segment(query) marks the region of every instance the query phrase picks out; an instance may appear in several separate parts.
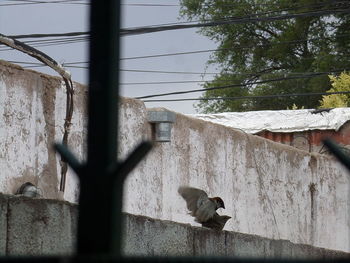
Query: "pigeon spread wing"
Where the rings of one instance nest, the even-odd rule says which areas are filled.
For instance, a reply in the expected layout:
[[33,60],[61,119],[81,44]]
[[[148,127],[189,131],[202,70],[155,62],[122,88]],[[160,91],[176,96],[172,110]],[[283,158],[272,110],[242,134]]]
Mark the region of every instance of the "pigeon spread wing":
[[206,221],[210,218],[215,214],[215,203],[209,200],[208,195],[202,190],[196,188],[183,186],[178,189],[179,194],[186,200],[188,210],[191,211],[191,215],[195,217],[197,222],[201,223]]
[[182,186],[178,188],[178,192],[185,200],[187,204],[187,208],[190,212],[191,210],[191,215],[194,216],[199,206],[201,206],[207,199],[208,201],[208,195],[202,190],[195,188]]

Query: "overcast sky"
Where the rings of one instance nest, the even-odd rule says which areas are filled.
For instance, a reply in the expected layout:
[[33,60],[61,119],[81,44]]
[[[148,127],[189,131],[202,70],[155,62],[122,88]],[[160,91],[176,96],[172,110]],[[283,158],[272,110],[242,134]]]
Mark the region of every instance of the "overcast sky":
[[[213,49],[217,47],[216,43],[198,34],[195,29],[187,29],[123,37],[122,42],[121,58],[126,58],[121,61],[121,69],[128,70],[166,71],[174,73],[149,73],[122,71],[121,76],[121,95],[129,97],[135,97],[154,94],[197,89],[201,87],[200,83],[187,81],[200,81],[212,79],[214,75],[184,74],[174,72],[180,72],[211,73],[219,71],[213,66],[208,67],[206,63],[211,53],[203,53],[187,55],[166,56],[138,59],[129,59],[134,57]],[[2,0],[0,4],[0,33],[7,35],[12,35],[42,33],[52,33],[79,32],[88,30],[88,0],[79,1],[75,0],[75,4],[69,3],[56,3],[28,4],[28,1],[11,0]],[[179,18],[179,0],[155,0],[149,1],[125,0],[122,10],[122,28],[135,27],[184,21]],[[35,46],[39,49],[61,63],[87,62],[87,42],[79,42],[70,44],[43,46]],[[164,107],[182,113],[195,113],[194,105],[195,101],[180,102],[146,103],[146,107]],[[0,59],[21,62],[38,62],[28,56],[0,46]],[[74,81],[87,84],[87,69],[69,68]],[[164,99],[181,98],[197,98],[202,94],[198,92],[185,95],[178,95],[158,97]],[[44,67],[33,68],[33,69],[54,75],[58,75],[53,71]],[[134,6],[141,3],[176,5],[174,6]],[[189,83],[144,84],[152,82],[181,82],[185,80]],[[81,67],[86,64],[76,64]]]

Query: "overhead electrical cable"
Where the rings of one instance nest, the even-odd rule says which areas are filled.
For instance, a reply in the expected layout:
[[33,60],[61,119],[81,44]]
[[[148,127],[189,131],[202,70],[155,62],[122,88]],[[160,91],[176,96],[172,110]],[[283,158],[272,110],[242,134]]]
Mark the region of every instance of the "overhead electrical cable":
[[[122,69],[124,68],[120,69],[121,72],[142,73],[170,74],[189,75],[216,75],[221,73],[219,72],[201,72],[179,71],[171,71],[153,70],[131,69]],[[44,67],[45,65],[41,63],[30,62],[14,61],[8,61],[8,62],[18,64],[22,64],[26,65],[28,66],[24,66],[29,68],[40,67]],[[75,64],[80,64],[83,62],[71,62],[69,63],[62,63],[62,67],[63,66],[67,68],[77,68],[88,69],[88,67],[86,66],[79,66]],[[335,72],[289,72],[285,74],[288,75],[299,75],[297,76],[308,75],[317,73],[321,73],[330,74]],[[235,76],[242,76],[240,75],[249,76],[256,76],[256,74],[248,73],[228,73]],[[274,73],[272,74],[268,74],[271,75],[281,75],[281,73]],[[125,83],[128,84],[130,83]]]
[[[349,6],[349,2],[347,1],[339,1],[330,0],[332,1],[323,2],[315,4],[304,5],[291,7],[287,8],[272,10],[266,11],[268,12],[254,13],[245,16],[227,17],[216,17],[216,20],[198,20],[186,21],[178,22],[166,23],[154,25],[144,26],[147,27],[161,27],[165,26],[182,25],[193,23],[192,24],[196,23],[199,24],[210,22],[215,22],[230,21],[233,19],[242,19],[251,18],[256,17],[254,18],[259,18],[259,16],[265,16],[269,14],[274,13],[289,11],[295,10],[296,11],[301,9],[310,8],[308,9],[325,7],[329,8],[322,11],[329,10],[334,4],[337,9],[335,10],[340,10],[346,8],[343,6],[339,7],[339,4],[346,4],[348,8]],[[134,28],[129,28],[132,29],[136,29],[141,27],[132,27]],[[256,22],[260,22],[258,21],[253,21]]]
[[[7,3],[0,5],[0,6],[13,5],[17,5],[38,4],[71,4],[90,5],[89,1],[79,0],[52,0],[48,1],[38,0],[5,0],[8,2],[14,2],[17,4],[7,4]],[[181,5],[179,4],[170,4],[148,3],[121,3],[122,6],[139,7],[181,7]],[[295,6],[283,9],[284,10],[294,9],[299,8],[323,6],[326,4],[330,3],[334,3],[334,1],[332,2],[324,2],[301,6]],[[275,7],[275,5],[268,3],[261,3],[257,4],[253,3],[252,6],[257,7],[255,6]],[[224,7],[232,7],[239,6],[239,2],[234,4],[222,4],[219,6]],[[215,4],[209,4],[205,7],[209,8]],[[335,3],[342,3],[345,1],[338,1]],[[279,10],[274,11],[275,12]]]
[[344,71],[344,69],[340,70],[337,70],[326,72],[315,73],[308,75],[295,76],[283,77],[271,79],[262,80],[258,81],[245,83],[241,84],[232,84],[223,86],[219,86],[208,88],[195,89],[191,90],[182,91],[165,93],[149,95],[144,96],[136,97],[136,99],[143,99],[157,97],[173,95],[187,94],[190,93],[200,92],[212,90],[216,90],[232,88],[237,87],[245,87],[255,85],[268,83],[281,81],[297,79],[310,78],[328,74],[333,73],[339,73]]
[[132,3],[122,3],[121,5],[125,6],[129,6],[146,7],[177,7],[181,5],[178,4],[159,4],[143,3],[145,4],[139,3],[136,4]]
[[65,4],[82,5],[88,5],[91,3],[87,2],[85,3],[80,0],[66,0],[48,1],[31,1],[17,0],[19,1],[13,0],[6,0],[9,2],[16,2],[14,3],[4,3],[0,4],[0,7],[9,6],[23,6],[28,5],[47,4]]
[[149,70],[131,69],[120,69],[120,71],[126,72],[141,73],[145,73],[168,74],[172,74],[189,75],[216,75],[220,73],[218,72],[199,72],[181,71],[173,71],[155,70]]
[[[142,73],[168,74],[191,75],[202,75],[200,76],[209,75],[217,75],[223,72],[201,72],[179,71],[171,71],[157,70],[153,70],[133,69],[121,68],[120,70],[121,72]],[[282,73],[284,72],[269,73],[269,75],[276,75],[281,76],[282,74],[290,76],[296,75],[299,76],[313,76],[316,74],[323,74],[323,75],[335,73],[339,73],[343,71],[347,71],[347,69],[342,70],[338,70],[325,72],[290,72]],[[43,67],[46,65],[42,63],[34,62],[16,61],[6,60],[11,63],[27,65],[26,67],[30,68],[39,67]],[[88,69],[88,66],[79,66],[79,64],[86,64],[89,62],[66,62],[61,64],[66,68],[75,68]],[[255,73],[235,73],[227,72],[227,74],[234,76],[248,76],[252,77],[258,75]],[[174,83],[186,83],[186,81],[174,81]],[[135,85],[143,84],[147,84],[146,82],[140,82]],[[130,85],[134,83],[125,83],[123,84]],[[196,82],[201,82],[204,80],[193,81]],[[154,84],[154,82],[150,82],[149,84]],[[158,84],[162,84],[162,82],[158,82]],[[205,82],[211,81],[210,79]],[[223,80],[226,81],[228,80]]]
[[346,91],[342,92],[328,92],[308,93],[302,93],[282,94],[267,95],[261,96],[247,96],[227,97],[219,97],[199,98],[195,98],[175,99],[165,99],[145,100],[141,100],[144,102],[166,102],[187,101],[198,101],[203,100],[207,101],[212,100],[239,100],[250,99],[248,100],[257,99],[269,99],[287,97],[311,96],[329,95],[344,94],[350,94],[350,91]]
[[[10,4],[6,3],[4,4],[0,4],[0,6],[25,5],[34,4],[75,4],[86,5],[90,5],[90,1],[78,0],[65,0],[49,1],[21,0],[6,0],[9,2],[17,2],[14,4]],[[142,3],[121,3],[122,6],[141,7],[178,7],[181,5],[177,4],[162,4]]]
[[275,16],[271,16],[255,18],[248,17],[244,18],[234,18],[210,22],[200,23],[195,23],[180,25],[158,26],[138,27],[140,28],[123,29],[120,31],[120,35],[123,36],[137,35],[151,33],[166,31],[175,30],[195,28],[201,28],[232,24],[240,24],[256,22],[268,22],[296,18],[315,16],[321,16],[333,14],[343,14],[350,13],[350,7],[345,9],[331,9],[327,10],[306,12],[293,14],[287,14]]
[[58,37],[75,36],[88,36],[89,34],[89,32],[69,32],[67,33],[59,33],[41,34],[35,34],[17,35],[11,35],[7,37],[9,37],[18,39],[25,38],[37,38],[54,37]]
[[[350,8],[343,8],[339,8],[313,11],[291,14],[286,14],[271,16],[267,16],[252,18],[251,16],[241,17],[229,17],[219,20],[200,23],[191,23],[187,22],[181,23],[172,23],[160,25],[140,27],[128,28],[121,29],[120,36],[126,36],[144,34],[151,33],[174,30],[194,28],[208,27],[232,24],[240,24],[256,22],[268,22],[288,19],[304,17],[315,16],[321,16],[335,14],[343,14],[350,13]],[[69,33],[47,34],[14,35],[9,37],[18,39],[23,38],[36,38],[51,37],[74,36],[88,36],[90,32],[73,32]]]
[[[154,58],[171,56],[186,55],[215,52],[219,51],[232,50],[229,48],[221,48],[217,49],[211,49],[201,50],[189,51],[170,53],[161,54],[147,55],[142,56],[126,57],[120,59],[122,60],[128,60],[143,59]],[[244,46],[240,46],[240,48],[245,49],[249,49],[257,46],[262,47],[272,45],[283,45],[292,44],[303,43],[306,41],[311,41],[309,42],[325,39],[325,37],[314,37],[316,38],[302,39],[294,40],[290,41],[286,41],[274,42],[273,44],[269,43],[263,44],[257,43],[249,45]],[[337,36],[338,38],[349,37],[350,35],[350,34],[342,34]]]
[[[219,51],[232,50],[229,48],[221,48],[217,49],[212,49],[200,50],[188,51],[169,53],[160,54],[148,55],[129,57],[123,57],[119,60],[128,60],[145,59],[156,58],[176,56],[183,55],[190,55],[206,53],[215,52]],[[70,38],[66,38],[62,39],[58,38],[39,40],[24,41],[24,43],[29,44],[34,47],[42,46],[68,44],[75,43],[87,40],[87,38],[83,37],[72,37]],[[320,40],[326,38],[317,37],[306,39],[299,39],[291,41],[282,41],[273,43],[273,45],[282,45],[293,44],[304,43],[306,40],[311,42]],[[270,43],[262,44],[257,44],[251,45],[241,46],[242,49],[246,48],[250,48],[258,46],[262,47],[266,46],[271,45]],[[344,38],[350,36],[350,34],[342,34],[337,36],[337,38]],[[0,50],[1,51],[5,51],[10,49],[5,47]],[[11,38],[16,38],[15,36]]]
[[[88,40],[90,38],[86,37],[63,37],[61,38],[52,38],[36,40],[32,40],[22,41],[24,43],[33,47],[41,47],[57,45],[71,44],[75,43],[84,42]],[[6,47],[2,47],[1,49],[0,47],[0,51],[7,51],[10,49]],[[15,39],[19,39],[21,38],[12,37],[11,38]]]

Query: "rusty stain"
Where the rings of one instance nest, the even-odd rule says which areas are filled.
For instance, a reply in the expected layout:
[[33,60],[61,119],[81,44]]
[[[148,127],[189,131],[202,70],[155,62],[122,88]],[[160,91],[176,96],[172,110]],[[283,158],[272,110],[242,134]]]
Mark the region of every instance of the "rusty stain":
[[315,194],[317,190],[316,188],[316,184],[314,183],[310,183],[308,187],[309,187],[310,196],[311,204],[311,219],[312,221],[315,220]]
[[311,154],[313,155],[310,155],[309,166],[312,171],[315,171],[317,168],[317,157],[316,159],[315,155]]
[[[336,141],[339,144],[346,147],[350,147],[350,120],[349,122],[344,123],[338,131],[332,130],[313,130],[301,132],[287,133],[280,133],[276,132],[264,131],[257,133],[257,135],[276,142],[293,146],[299,149],[304,150],[310,152],[320,152],[323,148],[323,139],[329,137]],[[328,151],[322,151],[322,153],[328,153]]]

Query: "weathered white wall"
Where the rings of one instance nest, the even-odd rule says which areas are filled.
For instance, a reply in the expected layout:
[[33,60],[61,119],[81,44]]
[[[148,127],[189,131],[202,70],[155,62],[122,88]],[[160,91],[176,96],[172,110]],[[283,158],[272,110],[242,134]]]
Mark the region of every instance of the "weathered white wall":
[[[60,167],[59,158],[52,149],[52,143],[62,141],[65,112],[65,89],[61,79],[23,69],[15,65],[0,61],[0,192],[13,194],[25,182],[32,182],[40,188],[44,197],[51,198],[59,198]],[[81,85],[75,84],[75,113],[72,120],[72,126],[69,143],[78,156],[82,159],[84,131],[85,90]],[[69,200],[73,200],[78,195],[77,187],[71,187],[67,189],[66,195]],[[70,174],[67,178],[67,185],[76,185],[78,179]]]
[[[201,121],[178,114],[173,130],[171,143],[156,144],[154,149],[132,174],[127,179],[125,195],[125,212],[146,215],[151,217],[195,224],[190,216],[186,214],[185,202],[177,194],[178,185],[191,185],[205,190],[212,196],[221,196],[225,202],[226,209],[219,212],[233,217],[227,224],[225,229],[239,232],[255,234],[276,239],[287,239],[294,242],[341,250],[350,251],[349,240],[349,182],[347,170],[332,158],[309,153],[255,136],[248,135],[233,129]],[[140,117],[134,126],[136,130],[145,130],[130,142],[124,145],[134,145],[138,138],[147,133],[147,125],[143,125],[143,121]],[[145,115],[145,110],[136,109],[132,116]],[[122,134],[127,132],[122,127]]]
[[[193,220],[187,213],[185,203],[177,193],[178,185],[190,185],[204,189],[212,196],[222,196],[227,209],[219,212],[233,217],[224,229],[278,239],[287,239],[293,242],[346,251],[350,251],[349,230],[349,185],[348,172],[335,160],[329,157],[308,153],[255,136],[245,134],[234,129],[177,114],[170,143],[157,143],[152,151],[139,165],[128,178],[125,185],[124,211],[135,214],[193,224]],[[50,147],[51,141],[61,139],[64,114],[64,93],[58,80],[7,65],[0,67],[0,139],[0,191],[12,194],[14,189],[9,186],[26,178],[36,179],[45,197],[56,198],[51,192],[57,192],[59,177],[59,167],[55,156]],[[151,137],[151,128],[146,119],[146,108],[142,102],[130,99],[123,99],[120,107],[119,157],[124,158],[142,139]],[[76,98],[81,103],[76,103],[70,142],[72,148],[81,156],[84,148],[82,144],[84,136],[84,91],[77,89]],[[67,190],[63,198],[69,201],[76,201],[77,181],[71,173],[67,182]],[[10,122],[5,122],[7,116],[11,117]],[[17,100],[23,101],[17,104]]]

